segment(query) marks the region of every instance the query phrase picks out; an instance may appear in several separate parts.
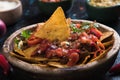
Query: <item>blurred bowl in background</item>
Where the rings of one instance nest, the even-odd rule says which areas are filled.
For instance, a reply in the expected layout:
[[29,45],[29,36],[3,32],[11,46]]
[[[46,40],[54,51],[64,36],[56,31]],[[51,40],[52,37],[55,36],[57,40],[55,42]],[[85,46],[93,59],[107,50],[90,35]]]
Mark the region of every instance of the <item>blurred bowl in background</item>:
[[0,0],[0,19],[4,21],[6,25],[11,25],[18,21],[20,18],[22,14],[22,5],[20,0]]
[[120,11],[120,5],[115,4],[117,5],[115,5],[109,6],[111,5],[108,6],[101,4],[101,7],[99,4],[99,7],[95,1],[95,4],[93,5],[89,2],[92,0],[86,0],[86,9],[89,19],[93,20],[97,20],[95,21],[104,23],[108,22],[112,22],[118,20]]
[[39,0],[38,3],[41,14],[42,13],[48,16],[49,16],[56,10],[58,6],[61,6],[65,13],[66,13],[67,10],[69,10],[72,4],[72,1],[74,0],[63,0],[54,2],[50,1],[52,2],[48,1],[50,2],[44,2],[46,1]]

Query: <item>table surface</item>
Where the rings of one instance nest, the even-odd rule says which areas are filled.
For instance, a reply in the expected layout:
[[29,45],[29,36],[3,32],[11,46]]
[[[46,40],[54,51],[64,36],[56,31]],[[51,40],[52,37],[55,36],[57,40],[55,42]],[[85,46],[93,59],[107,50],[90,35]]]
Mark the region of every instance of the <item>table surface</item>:
[[[0,49],[1,49],[4,42],[13,32],[19,29],[28,25],[34,24],[40,22],[46,21],[49,18],[47,17],[41,13],[37,5],[35,4],[37,4],[37,0],[21,0],[21,1],[23,5],[23,14],[19,21],[14,24],[10,26],[7,26],[7,31],[6,35],[1,38],[0,39]],[[90,20],[88,16],[87,15],[85,7],[85,0],[73,0],[73,3],[71,7],[66,13],[67,13],[66,17],[69,17],[73,19],[81,19]],[[120,34],[120,19],[115,22],[111,23],[103,23],[106,25],[113,28],[114,29]],[[17,78],[15,79],[16,75],[15,77],[15,72],[13,73],[14,72],[10,72],[12,73],[7,76],[1,75],[0,73],[0,80],[18,80]],[[120,74],[111,76],[111,75],[106,74],[105,78],[102,80],[119,80],[120,78]],[[120,63],[120,51],[114,64],[114,65],[118,63]],[[25,78],[27,79],[23,79],[26,80],[31,80],[29,79]]]

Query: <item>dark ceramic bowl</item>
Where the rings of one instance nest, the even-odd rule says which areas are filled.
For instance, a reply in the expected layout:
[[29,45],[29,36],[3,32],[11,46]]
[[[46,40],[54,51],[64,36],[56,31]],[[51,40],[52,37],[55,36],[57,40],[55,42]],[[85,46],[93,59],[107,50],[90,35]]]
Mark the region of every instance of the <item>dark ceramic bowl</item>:
[[96,20],[96,21],[105,23],[109,22],[113,22],[117,20],[118,20],[120,11],[120,5],[113,6],[107,7],[100,7],[94,6],[90,4],[90,0],[86,0],[86,10],[88,14],[88,17],[92,20]]
[[40,0],[38,2],[40,12],[44,14],[45,15],[49,16],[56,10],[58,6],[61,6],[65,13],[66,13],[66,10],[67,12],[70,8],[72,4],[72,1],[74,0],[66,0],[59,2],[43,2]]
[[[13,52],[13,39],[18,35],[24,30],[33,28],[37,26],[37,24],[31,25],[18,30],[11,35],[5,42],[3,46],[3,50],[4,54],[7,59],[11,64],[14,68],[14,70],[16,70],[20,73],[22,74],[18,76],[20,77],[22,75],[28,76],[37,79],[35,78],[42,80],[93,80],[94,77],[94,80],[96,76],[97,79],[95,80],[97,80],[101,77],[105,75],[108,70],[110,69],[114,62],[119,51],[120,45],[120,38],[117,32],[111,28],[102,24],[98,23],[100,26],[100,30],[104,32],[105,31],[113,31],[114,33],[113,35],[114,41],[112,49],[108,52],[104,58],[102,58],[99,60],[94,61],[85,65],[73,66],[74,67],[62,68],[45,68],[36,66],[26,62],[14,57],[9,54],[12,50]],[[74,22],[87,22],[91,23],[91,21],[81,20],[71,20]]]

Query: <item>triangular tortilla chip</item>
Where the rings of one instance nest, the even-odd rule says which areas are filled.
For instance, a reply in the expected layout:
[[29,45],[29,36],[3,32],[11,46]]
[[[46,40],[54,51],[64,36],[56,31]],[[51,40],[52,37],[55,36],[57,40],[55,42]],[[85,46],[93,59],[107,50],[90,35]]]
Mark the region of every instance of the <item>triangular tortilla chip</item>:
[[24,50],[23,50],[25,57],[26,57],[30,58],[33,54],[39,47],[39,45],[36,45],[32,46]]
[[57,40],[62,41],[67,39],[70,35],[70,29],[66,21],[66,19],[63,11],[61,7],[58,7],[54,13],[52,15],[45,23],[40,29],[40,30],[35,33],[34,35],[37,37],[45,39],[52,40],[50,41]]
[[23,53],[22,49],[18,48],[17,44],[15,42],[14,47],[14,51],[23,56],[25,56],[24,51]]
[[106,31],[108,32],[104,32],[100,39],[100,41],[104,41],[103,40],[108,38],[113,35],[113,31]]

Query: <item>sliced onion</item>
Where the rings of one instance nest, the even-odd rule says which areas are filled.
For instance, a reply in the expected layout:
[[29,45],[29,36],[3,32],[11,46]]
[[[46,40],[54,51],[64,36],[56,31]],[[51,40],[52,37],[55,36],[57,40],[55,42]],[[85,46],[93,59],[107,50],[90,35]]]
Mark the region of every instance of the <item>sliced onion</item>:
[[0,36],[1,38],[4,34],[5,36],[6,30],[6,26],[4,22],[0,19]]

